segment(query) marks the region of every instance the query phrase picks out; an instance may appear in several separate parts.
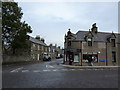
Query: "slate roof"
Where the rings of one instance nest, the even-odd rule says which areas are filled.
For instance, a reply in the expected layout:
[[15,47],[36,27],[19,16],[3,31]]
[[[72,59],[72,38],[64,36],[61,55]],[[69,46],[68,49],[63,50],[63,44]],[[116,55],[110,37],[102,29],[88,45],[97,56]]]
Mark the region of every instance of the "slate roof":
[[[107,38],[113,33],[100,32],[97,32],[97,34],[92,32],[92,33],[94,37],[94,41],[99,42],[108,42]],[[78,31],[76,34],[76,39],[72,40],[75,41],[85,41],[84,37],[85,39],[85,36],[90,32],[88,31]],[[116,42],[119,43],[120,43],[120,34],[114,33],[116,36]]]
[[32,37],[30,37],[29,40],[34,43],[39,44],[44,46],[48,46],[46,44],[41,41],[36,39]]

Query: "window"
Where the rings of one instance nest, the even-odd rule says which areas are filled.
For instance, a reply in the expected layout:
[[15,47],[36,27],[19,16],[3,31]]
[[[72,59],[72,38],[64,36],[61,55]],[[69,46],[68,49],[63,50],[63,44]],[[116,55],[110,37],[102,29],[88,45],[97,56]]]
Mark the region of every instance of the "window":
[[74,55],[74,62],[79,62],[79,58],[78,55]]
[[45,49],[43,48],[45,47],[41,46],[42,51]]
[[68,41],[68,46],[71,46],[71,38],[69,36]]
[[35,47],[35,44],[33,42],[33,47]]
[[90,38],[88,38],[88,46],[92,46],[92,39]]
[[115,47],[115,39],[111,39],[111,46],[114,47]]
[[40,50],[40,46],[38,44],[38,50]]
[[116,62],[116,52],[112,52],[112,62]]
[[68,41],[68,46],[71,46],[71,41]]

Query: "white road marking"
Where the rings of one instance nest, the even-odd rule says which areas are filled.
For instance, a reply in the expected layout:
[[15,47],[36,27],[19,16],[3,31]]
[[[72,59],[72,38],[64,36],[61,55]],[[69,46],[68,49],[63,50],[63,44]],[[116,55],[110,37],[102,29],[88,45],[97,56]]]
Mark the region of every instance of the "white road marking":
[[49,67],[51,68],[55,68],[54,67],[50,65]]
[[17,71],[23,69],[23,67],[22,67],[15,69],[9,72],[19,72]]
[[46,68],[54,68],[54,67],[50,65],[46,65]]
[[60,70],[67,71],[68,71],[68,69],[62,69]]
[[[46,65],[47,69],[39,70],[32,70],[31,72],[43,72],[56,71],[54,72],[59,71],[72,71],[81,70],[79,71],[86,70],[105,70],[103,69],[50,69],[48,68],[52,68],[54,67],[50,65]],[[31,71],[26,69],[27,70],[23,70],[23,67],[21,67],[16,69],[15,69],[9,72],[11,72],[11,73],[15,72],[19,72],[21,69],[21,72],[29,72]],[[109,76],[104,76],[107,77],[111,77]]]
[[54,69],[56,70],[52,70],[54,71],[58,71],[58,69]]
[[29,70],[22,70],[22,72],[29,72]]
[[79,70],[85,70],[83,69],[76,69]]
[[9,71],[12,72],[19,72],[16,70],[11,70],[13,71]]
[[76,69],[69,69],[73,71]]
[[39,70],[35,70],[32,72],[42,72]]
[[45,72],[50,70],[43,70]]

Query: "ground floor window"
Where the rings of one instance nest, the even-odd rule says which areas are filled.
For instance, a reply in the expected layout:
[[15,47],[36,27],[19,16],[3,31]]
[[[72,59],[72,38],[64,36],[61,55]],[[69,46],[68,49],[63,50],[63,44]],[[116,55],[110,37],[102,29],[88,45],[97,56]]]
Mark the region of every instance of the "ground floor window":
[[88,62],[89,59],[91,62],[98,62],[98,55],[96,54],[83,54],[83,58],[84,62]]
[[116,62],[116,52],[112,52],[112,62]]
[[74,62],[79,62],[79,58],[78,55],[74,55]]

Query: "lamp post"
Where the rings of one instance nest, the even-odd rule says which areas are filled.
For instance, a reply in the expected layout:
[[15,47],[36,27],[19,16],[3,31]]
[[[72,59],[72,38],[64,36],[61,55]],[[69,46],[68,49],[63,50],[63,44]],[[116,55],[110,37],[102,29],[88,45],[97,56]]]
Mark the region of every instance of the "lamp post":
[[98,51],[98,62],[100,66],[99,59],[99,54],[102,52]]
[[100,51],[98,51],[98,54],[100,54]]

